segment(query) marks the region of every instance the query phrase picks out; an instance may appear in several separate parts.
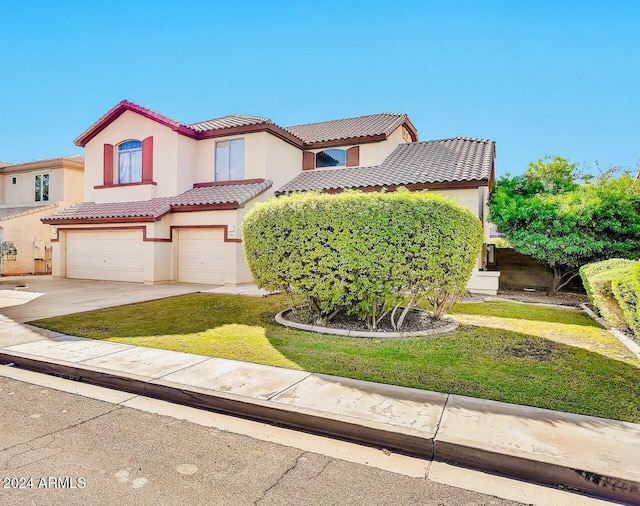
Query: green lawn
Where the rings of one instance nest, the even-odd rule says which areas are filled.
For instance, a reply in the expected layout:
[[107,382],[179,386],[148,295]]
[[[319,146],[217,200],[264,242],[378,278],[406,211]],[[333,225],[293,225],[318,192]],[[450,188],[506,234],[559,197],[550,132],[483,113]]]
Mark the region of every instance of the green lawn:
[[463,323],[455,332],[438,336],[393,340],[348,338],[324,335],[283,328],[274,322],[273,315],[288,305],[284,296],[257,298],[229,295],[191,294],[182,296],[29,322],[37,326],[73,335],[234,359],[451,393],[635,422],[640,422],[640,364],[616,339],[579,311],[503,302],[455,305],[452,316]]

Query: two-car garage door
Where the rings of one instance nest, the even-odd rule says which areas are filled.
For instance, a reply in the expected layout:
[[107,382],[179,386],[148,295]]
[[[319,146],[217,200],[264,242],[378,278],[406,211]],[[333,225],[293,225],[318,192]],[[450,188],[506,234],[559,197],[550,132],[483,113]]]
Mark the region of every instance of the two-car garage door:
[[66,237],[66,274],[68,278],[117,281],[144,282],[144,259],[142,230],[123,230],[121,231],[68,231]]
[[[131,230],[109,231],[68,231],[66,235],[66,274],[67,278],[138,282],[144,282],[144,246],[142,230]],[[186,228],[178,230],[177,277],[179,282],[210,284],[224,284],[226,275],[227,263],[224,258],[225,246],[223,229],[217,228]],[[166,272],[171,272],[168,265]],[[168,248],[172,246],[166,242]]]

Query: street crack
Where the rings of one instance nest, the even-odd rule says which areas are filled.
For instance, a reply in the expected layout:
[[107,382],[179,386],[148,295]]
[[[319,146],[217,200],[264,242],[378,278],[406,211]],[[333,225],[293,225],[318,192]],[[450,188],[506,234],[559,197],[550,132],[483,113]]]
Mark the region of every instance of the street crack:
[[260,501],[263,500],[270,491],[279,485],[282,480],[286,478],[286,476],[298,466],[300,459],[309,453],[306,451],[299,454],[294,463],[286,470],[282,473],[280,477],[276,481],[276,482],[266,489],[258,499],[254,502],[254,506],[257,506]]

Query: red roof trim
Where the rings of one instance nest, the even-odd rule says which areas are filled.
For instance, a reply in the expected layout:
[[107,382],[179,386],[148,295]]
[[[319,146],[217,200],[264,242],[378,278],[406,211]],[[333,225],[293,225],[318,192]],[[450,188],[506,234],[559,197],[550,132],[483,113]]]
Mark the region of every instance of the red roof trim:
[[[285,129],[273,123],[262,123],[204,131],[197,131],[187,125],[156,112],[126,100],[122,100],[79,136],[74,142],[78,147],[85,147],[88,142],[119,117],[127,110],[134,112],[163,125],[182,135],[198,140],[250,133],[261,132],[268,132],[286,142],[301,149],[312,147],[317,148],[374,142],[388,139],[387,134],[366,136],[312,143],[305,142]],[[403,125],[409,130],[414,142],[418,140],[417,130],[405,115],[401,122],[392,131]]]
[[119,187],[136,186],[145,185],[156,185],[157,187],[157,183],[153,181],[140,181],[142,182],[122,183],[117,183],[101,185],[94,186],[94,190],[95,189],[114,188]]
[[172,205],[170,212],[196,212],[200,211],[221,210],[232,210],[237,209],[241,206],[236,202],[231,203],[213,204],[194,204],[176,205]]
[[168,127],[177,132],[190,137],[195,137],[196,132],[185,125],[179,122],[161,114],[133,103],[126,100],[122,100],[75,140],[74,143],[83,148],[87,143],[107,126],[128,110],[134,112]]
[[120,223],[152,222],[160,220],[150,216],[140,216],[138,217],[129,217],[111,218],[107,217],[103,218],[59,219],[48,219],[44,218],[40,220],[46,224],[53,225],[76,224]]

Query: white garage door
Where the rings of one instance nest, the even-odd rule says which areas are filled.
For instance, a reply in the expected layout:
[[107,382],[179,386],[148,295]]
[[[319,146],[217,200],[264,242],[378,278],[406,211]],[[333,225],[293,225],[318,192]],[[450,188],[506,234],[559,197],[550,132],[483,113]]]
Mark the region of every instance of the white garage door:
[[180,282],[211,284],[224,284],[225,272],[224,249],[224,238],[222,229],[179,229],[178,278]]
[[118,281],[143,282],[144,278],[144,266],[143,239],[141,230],[128,230],[124,231],[79,231],[67,232],[66,243],[66,270],[68,278]]

